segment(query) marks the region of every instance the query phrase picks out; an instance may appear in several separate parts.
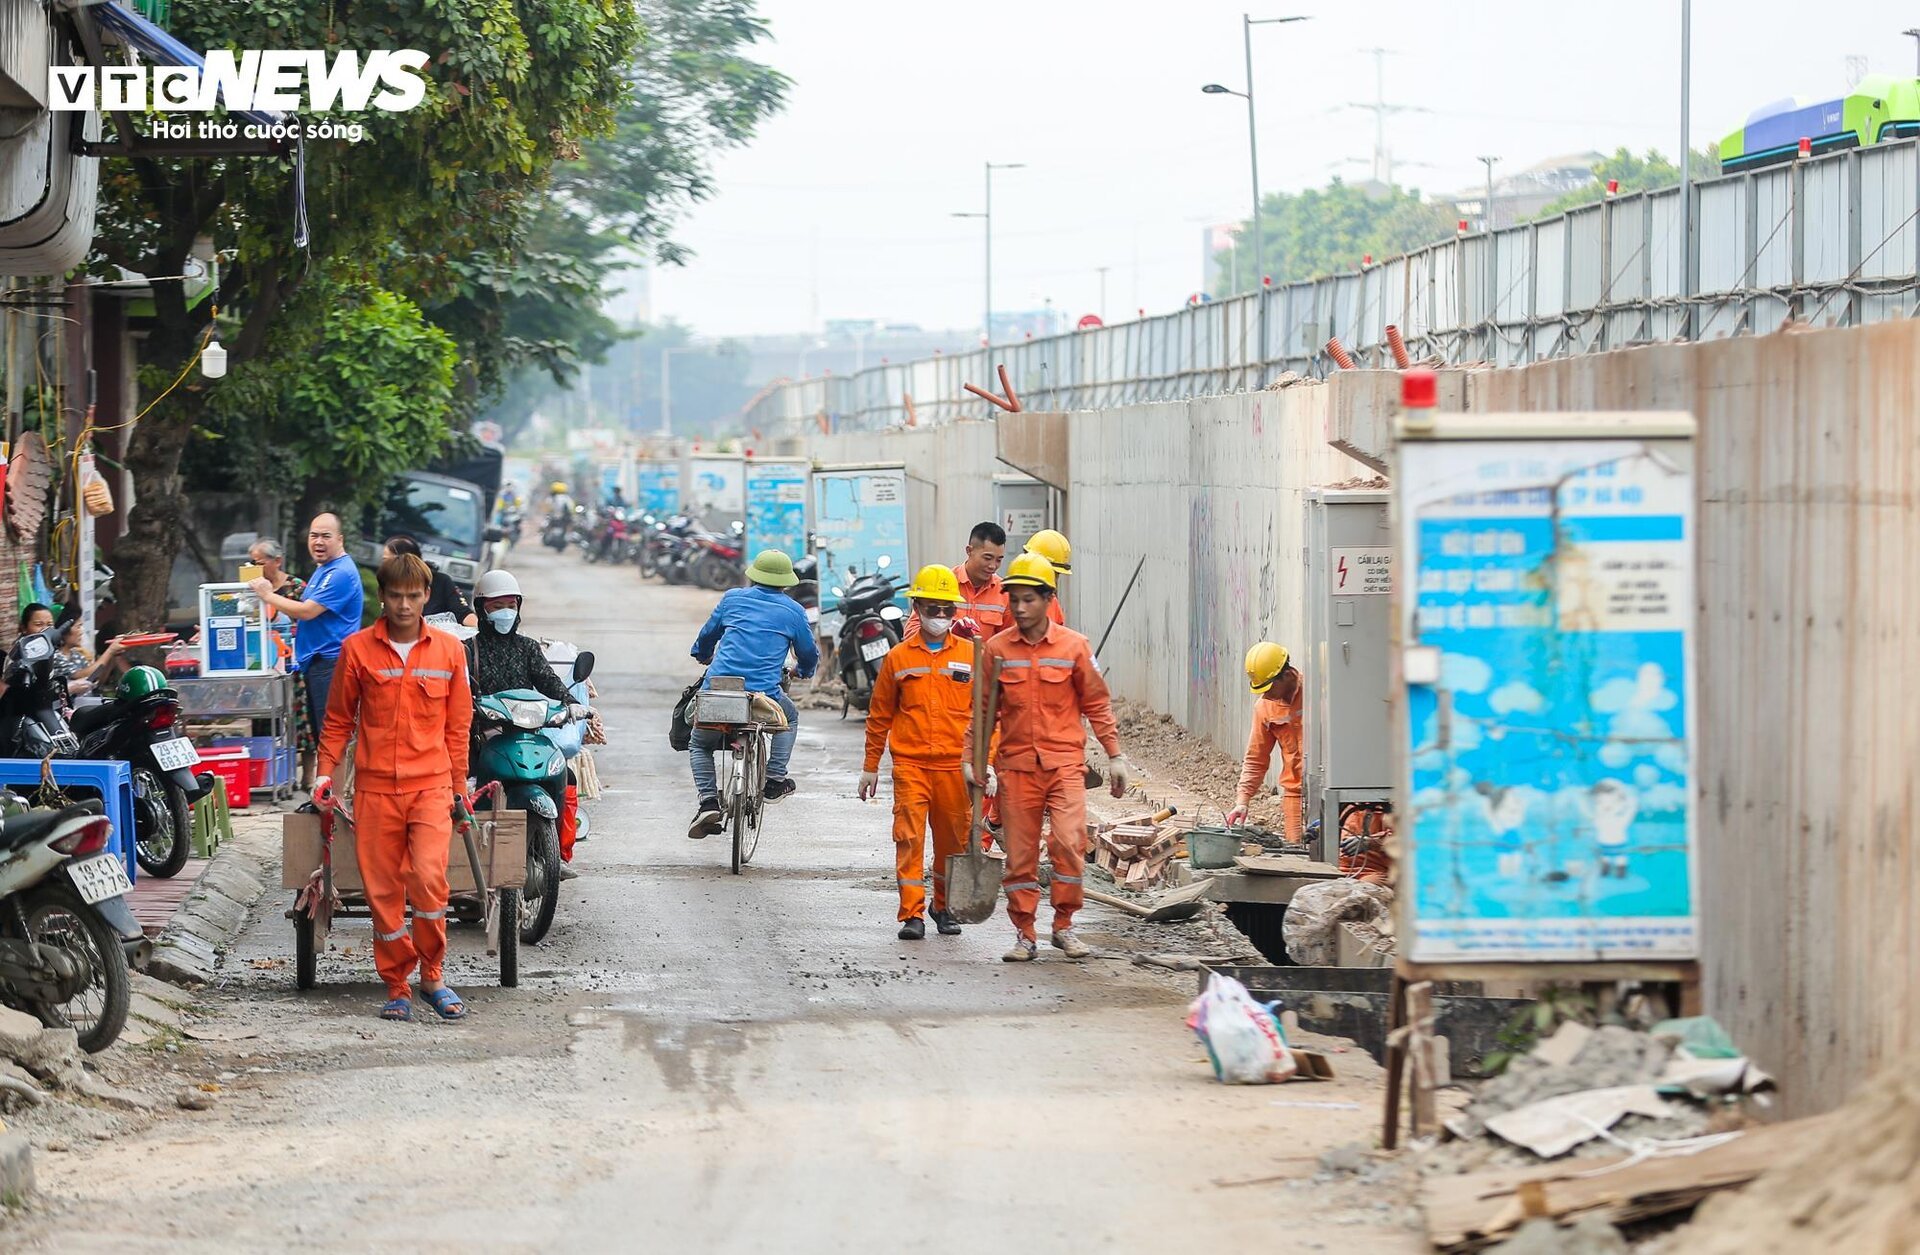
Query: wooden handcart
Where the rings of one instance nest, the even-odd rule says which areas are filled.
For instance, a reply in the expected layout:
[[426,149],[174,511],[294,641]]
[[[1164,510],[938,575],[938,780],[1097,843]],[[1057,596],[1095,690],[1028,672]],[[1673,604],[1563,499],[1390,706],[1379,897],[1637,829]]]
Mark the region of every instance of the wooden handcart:
[[[485,924],[487,954],[498,956],[500,987],[516,987],[518,974],[520,891],[526,874],[526,815],[520,810],[483,808],[476,812],[471,844],[457,835],[452,838],[448,870],[450,890],[448,920]],[[333,816],[330,841],[320,814],[292,813],[283,818],[283,888],[300,895],[286,913],[295,928],[297,989],[308,990],[315,986],[318,955],[326,948],[333,915],[370,917],[356,856],[352,821],[343,811]]]

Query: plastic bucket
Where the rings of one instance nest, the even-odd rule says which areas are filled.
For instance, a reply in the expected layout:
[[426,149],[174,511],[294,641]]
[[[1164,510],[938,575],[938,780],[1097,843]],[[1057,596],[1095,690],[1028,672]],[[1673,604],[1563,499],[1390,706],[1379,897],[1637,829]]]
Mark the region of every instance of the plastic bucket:
[[1223,828],[1201,825],[1188,832],[1187,839],[1189,863],[1194,869],[1223,869],[1233,867],[1242,843],[1241,835]]

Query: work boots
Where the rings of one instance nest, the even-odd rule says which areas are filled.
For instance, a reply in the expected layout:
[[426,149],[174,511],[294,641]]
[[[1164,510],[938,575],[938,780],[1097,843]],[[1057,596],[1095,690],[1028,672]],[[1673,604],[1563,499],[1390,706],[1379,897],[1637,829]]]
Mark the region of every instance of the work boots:
[[936,910],[930,913],[939,935],[959,935],[962,931],[961,926],[953,920],[951,913],[945,910]]
[[1077,960],[1089,957],[1092,953],[1092,949],[1078,938],[1072,928],[1056,930],[1052,933],[1052,945],[1063,952],[1067,958]]
[[1002,956],[1003,962],[1032,962],[1037,956],[1037,947],[1035,941],[1021,937],[1017,937],[1013,948]]
[[899,940],[922,940],[925,935],[925,923],[921,917],[916,916],[903,921],[898,933]]

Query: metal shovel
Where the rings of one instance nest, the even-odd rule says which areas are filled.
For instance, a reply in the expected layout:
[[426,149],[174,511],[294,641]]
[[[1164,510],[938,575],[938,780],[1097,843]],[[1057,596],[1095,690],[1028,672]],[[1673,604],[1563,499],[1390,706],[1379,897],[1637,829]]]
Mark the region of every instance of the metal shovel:
[[999,896],[1003,874],[1003,864],[983,852],[979,838],[984,826],[984,786],[987,770],[987,751],[998,702],[997,661],[993,662],[982,680],[980,666],[976,663],[970,755],[976,785],[970,790],[972,805],[967,851],[949,856],[946,868],[946,906],[955,921],[965,924],[983,923],[993,915]]

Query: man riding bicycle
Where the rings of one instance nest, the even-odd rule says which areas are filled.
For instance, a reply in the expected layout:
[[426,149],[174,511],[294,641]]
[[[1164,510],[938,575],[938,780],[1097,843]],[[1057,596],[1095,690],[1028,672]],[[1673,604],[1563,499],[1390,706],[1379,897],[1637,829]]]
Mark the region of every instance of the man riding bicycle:
[[[789,651],[798,659],[798,676],[812,677],[820,657],[804,609],[783,591],[797,583],[790,557],[776,550],[765,550],[755,556],[746,573],[750,586],[730,590],[723,595],[693,644],[690,655],[709,667],[701,687],[708,688],[714,675],[739,677],[747,691],[761,693],[778,702],[785,714],[788,726],[773,735],[763,796],[768,803],[779,801],[797,788],[787,773],[798,729],[798,709],[782,688]],[[715,754],[725,738],[718,730],[696,727],[690,743],[691,772],[699,799],[697,813],[687,835],[698,840],[721,830],[722,814],[716,781]]]

